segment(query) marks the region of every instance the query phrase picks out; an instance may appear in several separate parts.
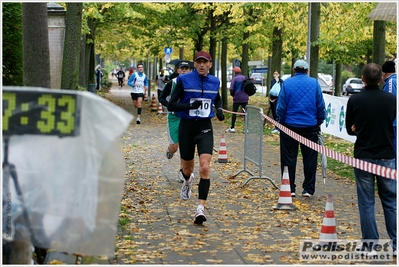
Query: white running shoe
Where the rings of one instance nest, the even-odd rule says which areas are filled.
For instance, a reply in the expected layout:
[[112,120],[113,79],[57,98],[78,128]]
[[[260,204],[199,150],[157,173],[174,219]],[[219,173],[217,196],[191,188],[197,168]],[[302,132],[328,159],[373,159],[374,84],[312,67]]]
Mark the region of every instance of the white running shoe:
[[185,180],[183,176],[183,173],[181,168],[178,173],[178,181],[179,183],[183,183]]
[[194,174],[192,173],[189,178],[188,180],[184,180],[183,185],[181,189],[180,195],[182,200],[188,200],[191,196],[191,189],[193,182],[194,178]]
[[280,131],[278,129],[274,129],[270,132],[273,134],[278,134]]
[[141,121],[139,116],[136,120],[136,124],[140,124],[141,122]]
[[231,133],[235,133],[235,129],[230,127],[225,131]]
[[197,209],[194,219],[194,223],[200,225],[207,220],[203,209]]

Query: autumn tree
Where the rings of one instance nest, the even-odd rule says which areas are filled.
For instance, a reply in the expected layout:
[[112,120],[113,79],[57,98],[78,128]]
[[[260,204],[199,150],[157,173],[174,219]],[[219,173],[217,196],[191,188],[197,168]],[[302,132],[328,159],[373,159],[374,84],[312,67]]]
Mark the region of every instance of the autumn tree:
[[310,32],[309,31],[310,39],[309,37],[310,43],[307,45],[310,45],[310,53],[308,61],[309,67],[309,76],[313,77],[317,79],[318,79],[318,73],[319,51],[319,45],[318,43],[320,27],[320,3],[309,3],[308,7],[312,10],[310,12],[311,16],[310,20],[308,19],[311,23]]
[[23,52],[23,82],[25,86],[35,86],[39,87],[50,88],[50,70],[49,47],[48,27],[47,16],[47,3],[28,3],[22,2],[22,30]]
[[79,83],[79,64],[80,56],[82,24],[82,10],[83,4],[76,2],[72,3],[66,3],[65,36],[62,68],[61,89],[68,89],[77,90]]

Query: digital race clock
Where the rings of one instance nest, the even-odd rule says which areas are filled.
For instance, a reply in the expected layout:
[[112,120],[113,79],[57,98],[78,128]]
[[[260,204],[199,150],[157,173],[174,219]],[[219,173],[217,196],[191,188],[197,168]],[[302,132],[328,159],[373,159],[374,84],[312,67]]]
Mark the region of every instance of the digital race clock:
[[72,136],[79,135],[81,96],[73,92],[65,90],[48,90],[44,89],[40,90],[24,89],[7,89],[3,88],[2,97],[2,106],[3,110],[2,119],[2,125],[3,135],[22,135],[26,134],[43,135]]

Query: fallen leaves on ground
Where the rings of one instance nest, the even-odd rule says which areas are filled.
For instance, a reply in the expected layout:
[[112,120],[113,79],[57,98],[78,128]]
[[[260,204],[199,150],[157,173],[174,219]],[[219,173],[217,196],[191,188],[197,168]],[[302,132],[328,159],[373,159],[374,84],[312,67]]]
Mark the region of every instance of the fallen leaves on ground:
[[[165,153],[167,146],[166,115],[150,112],[150,102],[144,102],[142,125],[136,125],[134,120],[121,139],[123,152],[126,164],[125,177],[126,181],[121,203],[120,221],[126,220],[125,224],[119,224],[118,233],[115,245],[117,262],[121,264],[304,264],[299,259],[299,242],[303,239],[319,239],[326,201],[326,194],[320,193],[309,199],[301,197],[292,198],[296,211],[273,210],[279,198],[279,189],[275,189],[267,179],[254,179],[242,188],[242,183],[252,176],[243,169],[243,134],[225,134],[229,163],[217,163],[217,151],[211,161],[211,187],[205,208],[208,221],[201,226],[193,225],[193,218],[197,204],[198,164],[198,156],[195,157],[195,182],[191,199],[187,201],[181,201],[179,193],[182,184],[177,182],[177,173],[180,168],[179,152],[170,160],[166,160]],[[339,238],[358,238],[360,233],[356,201],[354,183],[334,177],[329,178],[334,187],[323,186],[320,178],[317,185],[320,191],[333,193],[336,221]],[[268,135],[264,141],[263,175],[270,177],[280,186],[279,149],[275,146],[267,146],[267,142],[278,142],[278,136]],[[129,94],[118,94],[112,91],[104,97],[136,115]],[[218,135],[224,133],[227,124],[213,120],[215,140],[215,147],[218,147]],[[247,169],[260,176],[259,167],[247,161]],[[302,181],[297,179],[298,192]],[[296,170],[302,176],[302,170]]]

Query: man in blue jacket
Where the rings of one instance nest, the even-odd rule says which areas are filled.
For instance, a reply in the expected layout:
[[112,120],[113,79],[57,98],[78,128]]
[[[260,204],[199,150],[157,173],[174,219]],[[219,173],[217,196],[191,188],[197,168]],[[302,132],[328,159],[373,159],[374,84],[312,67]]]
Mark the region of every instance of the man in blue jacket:
[[[294,76],[284,82],[284,86],[280,92],[277,105],[277,121],[296,133],[316,143],[318,140],[318,133],[320,130],[320,126],[326,118],[326,114],[325,105],[321,89],[317,79],[307,76],[309,66],[307,62],[303,60],[297,60],[293,66]],[[299,142],[292,138],[281,130],[280,133],[280,150],[281,172],[283,174],[284,166],[288,167],[291,191],[291,195],[295,197],[296,187],[295,182],[298,151]],[[300,143],[301,152],[303,157],[304,178],[302,196],[307,197],[311,197],[315,191],[316,173],[318,152]]]
[[210,186],[210,165],[214,144],[212,123],[211,120],[215,115],[213,108],[213,104],[216,109],[216,116],[220,121],[224,120],[224,115],[222,109],[222,101],[219,93],[220,83],[219,79],[207,73],[212,66],[212,59],[210,54],[204,51],[196,52],[194,64],[194,71],[178,76],[176,82],[176,86],[171,96],[168,106],[168,111],[174,111],[177,116],[181,118],[179,128],[180,157],[181,159],[184,181],[180,193],[182,200],[188,200],[191,195],[191,189],[194,182],[194,162],[195,148],[197,148],[200,166],[199,171],[200,177],[198,185],[198,206],[194,218],[194,224],[201,224],[207,220],[204,212]]
[[[397,82],[396,65],[394,61],[387,61],[382,65],[382,69],[384,84],[382,91],[388,92],[392,94],[396,97],[397,95]],[[394,146],[396,152],[396,142],[397,124],[396,117],[393,124],[394,132]]]

